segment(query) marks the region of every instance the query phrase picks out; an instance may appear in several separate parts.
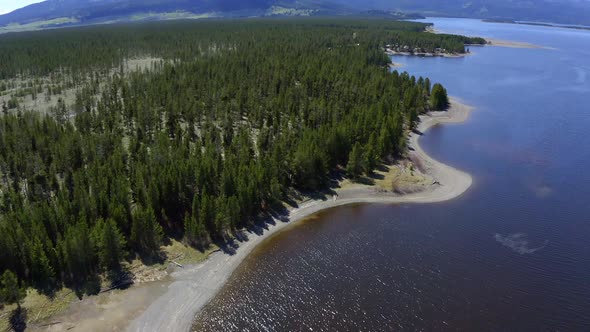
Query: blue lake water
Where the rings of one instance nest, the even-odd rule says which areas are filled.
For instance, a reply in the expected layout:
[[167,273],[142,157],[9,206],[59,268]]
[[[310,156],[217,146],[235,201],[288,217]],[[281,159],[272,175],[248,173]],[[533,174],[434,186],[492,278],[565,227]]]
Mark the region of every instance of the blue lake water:
[[491,23],[462,19],[427,19],[440,31],[532,43],[545,48],[527,49],[496,47],[471,47],[472,55],[455,59],[439,58],[395,57],[393,61],[404,64],[403,70],[444,84],[448,91],[476,108],[467,123],[433,127],[421,139],[421,144],[432,157],[473,174],[474,184],[467,193],[455,200],[438,204],[362,205],[344,207],[322,212],[315,218],[274,237],[259,247],[241,266],[221,292],[198,317],[195,328],[202,330],[344,330],[367,331],[398,330],[475,330],[480,331],[539,330],[590,331],[590,153],[590,31],[534,26]]

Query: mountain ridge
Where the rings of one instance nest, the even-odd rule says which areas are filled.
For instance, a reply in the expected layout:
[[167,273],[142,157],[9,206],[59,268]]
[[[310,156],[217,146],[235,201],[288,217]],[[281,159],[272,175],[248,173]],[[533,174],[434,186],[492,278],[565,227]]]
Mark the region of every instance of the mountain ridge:
[[48,0],[33,4],[0,16],[0,30],[9,31],[29,30],[63,26],[145,20],[154,20],[182,18],[233,17],[272,16],[350,15],[354,14],[367,15],[379,11],[392,14],[392,18],[405,18],[402,13],[412,12],[435,16],[471,17],[472,18],[547,22],[569,24],[590,24],[590,7],[590,0],[540,0],[535,3],[522,0],[454,0],[443,1],[423,0],[235,0]]

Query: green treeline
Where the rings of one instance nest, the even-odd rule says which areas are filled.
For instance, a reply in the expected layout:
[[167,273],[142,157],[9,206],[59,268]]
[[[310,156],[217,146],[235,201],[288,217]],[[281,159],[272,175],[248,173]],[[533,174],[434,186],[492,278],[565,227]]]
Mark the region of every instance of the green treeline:
[[[79,79],[99,69],[110,69],[117,66],[125,59],[147,55],[168,59],[189,60],[198,55],[209,55],[215,53],[218,48],[234,46],[228,44],[244,38],[252,40],[252,34],[261,29],[296,29],[306,25],[313,25],[319,28],[331,28],[341,26],[342,20],[337,18],[299,18],[295,19],[262,19],[243,21],[216,21],[194,22],[172,21],[167,22],[119,25],[93,26],[32,32],[13,33],[0,35],[0,80],[17,76],[33,76],[53,74],[58,71],[66,71],[75,79]],[[422,33],[428,25],[420,23],[399,21],[388,21],[376,19],[351,19],[345,31],[350,33],[357,32],[364,35],[364,40],[372,39],[384,44],[401,44],[430,50],[440,47],[458,53],[465,53],[464,44],[486,44],[484,39],[445,34],[428,34]],[[337,43],[347,36],[341,36],[330,42]],[[331,43],[324,38],[324,42]]]
[[[101,66],[112,66],[129,54],[158,56],[175,61],[161,62],[151,70],[115,74],[100,90],[95,82],[80,90],[75,105],[46,115],[25,111],[9,113],[0,118],[0,272],[11,270],[27,285],[46,291],[66,285],[81,288],[93,283],[99,273],[120,270],[122,261],[136,255],[157,255],[163,240],[172,236],[199,248],[229,239],[236,229],[249,225],[256,217],[271,211],[294,190],[315,191],[326,187],[331,173],[345,168],[352,178],[372,171],[379,161],[404,153],[407,130],[415,125],[419,114],[430,109],[430,80],[387,71],[388,58],[381,48],[391,39],[409,32],[418,45],[423,25],[405,22],[320,20],[180,22],[130,26],[97,27],[2,36],[0,62],[9,60],[15,67],[2,65],[2,75],[15,75],[11,70],[40,75],[60,68],[81,76]],[[431,42],[430,34],[424,33],[424,42]]]
[[482,45],[486,43],[485,39],[477,37],[470,37],[448,34],[441,34],[417,32],[397,32],[389,35],[388,44],[402,46],[411,46],[411,48],[420,48],[427,52],[433,53],[437,48],[444,49],[450,53],[457,53],[461,54],[465,53],[465,44],[478,44]]
[[[341,24],[339,19],[302,19],[290,19],[274,20],[270,19],[245,21],[199,21],[195,22],[171,21],[167,22],[119,25],[93,26],[42,31],[5,34],[0,36],[0,79],[10,78],[17,75],[28,76],[49,75],[61,70],[69,72],[73,76],[83,76],[92,70],[116,68],[123,59],[147,55],[169,59],[185,60],[215,53],[218,48],[225,48],[234,46],[228,44],[244,38],[252,40],[252,34],[264,28],[271,30],[277,28],[296,28],[302,25],[313,24],[319,27],[329,28]],[[350,31],[363,31],[370,34],[372,30],[392,30],[423,31],[426,25],[417,23],[393,22],[384,25],[378,20],[358,20],[348,27]]]

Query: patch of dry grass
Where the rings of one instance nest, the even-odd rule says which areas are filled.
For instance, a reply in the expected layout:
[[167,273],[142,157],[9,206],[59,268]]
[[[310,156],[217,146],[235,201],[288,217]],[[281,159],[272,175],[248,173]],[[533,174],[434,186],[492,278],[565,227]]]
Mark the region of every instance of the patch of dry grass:
[[167,259],[161,261],[157,261],[147,264],[138,258],[135,259],[127,265],[127,269],[133,274],[134,283],[142,283],[156,281],[164,279],[169,273],[170,263],[174,262],[183,265],[200,263],[206,259],[213,252],[219,249],[216,245],[212,245],[206,250],[202,252],[177,240],[171,239],[170,244],[160,247],[166,258]]
[[[135,276],[135,282],[140,283],[161,280],[168,275],[168,267],[171,260],[183,265],[190,264],[196,264],[202,262],[213,252],[219,249],[217,246],[213,245],[206,250],[202,252],[181,242],[172,239],[170,244],[161,248],[168,259],[162,262],[149,265],[144,264],[138,259],[133,260],[127,267]],[[26,298],[21,306],[27,310],[27,326],[38,326],[39,322],[48,322],[50,318],[66,311],[69,307],[71,303],[77,300],[76,294],[72,289],[64,288],[57,292],[52,298],[39,293],[33,289],[28,289]],[[16,309],[17,305],[8,305],[0,309],[0,331],[10,331],[10,324],[9,320],[12,312]],[[99,295],[96,299],[97,303],[104,304],[109,301],[108,297]],[[102,288],[108,287],[109,285],[105,277],[102,283]]]
[[[55,295],[51,298],[45,295],[39,293],[33,289],[28,289],[26,298],[22,304],[22,307],[26,309],[27,325],[29,326],[45,320],[50,317],[56,315],[65,311],[74,300],[76,300],[76,294],[70,289],[64,288],[55,293]],[[9,320],[12,312],[16,309],[17,305],[12,305],[6,306],[0,311],[0,331],[11,331]]]
[[[32,77],[26,78],[18,77],[10,79],[0,80],[0,84],[5,86],[6,90],[0,92],[0,107],[3,103],[7,103],[14,97],[17,102],[20,109],[25,110],[29,110],[46,114],[50,108],[57,107],[59,98],[63,101],[70,111],[71,111],[76,101],[76,94],[84,86],[90,86],[92,79],[90,76],[82,78],[77,84],[72,83],[71,78],[63,73],[57,72],[48,76],[42,77]],[[146,69],[153,69],[156,64],[161,63],[164,59],[152,57],[129,58],[121,63],[125,74]],[[112,77],[120,72],[121,67],[116,67],[106,72],[101,72],[100,83],[99,89],[93,97],[97,100],[101,98],[101,92]],[[62,91],[48,96],[47,87]],[[31,89],[36,89],[40,87],[42,91],[37,91],[34,99]],[[11,108],[8,113],[13,113],[17,111],[17,108]]]
[[174,261],[180,264],[194,264],[199,263],[203,261],[213,252],[219,249],[219,247],[215,245],[212,245],[204,251],[202,252],[196,249],[181,242],[175,240],[171,240],[171,244],[167,246],[162,247],[162,249],[166,254],[169,259]]
[[358,181],[353,181],[348,178],[340,182],[340,188],[344,189],[358,187],[373,187],[384,191],[402,193],[416,192],[428,186],[433,184],[433,179],[429,176],[422,173],[418,169],[413,163],[407,160],[402,160],[397,163],[389,165],[385,164],[375,171],[372,175],[363,177]]
[[398,164],[392,165],[385,165],[385,169],[374,172],[379,175],[380,179],[375,180],[375,185],[383,190],[402,193],[405,192],[412,192],[420,189],[421,188],[432,184],[433,180],[428,176],[423,174],[416,169],[413,164],[407,161],[403,161]]

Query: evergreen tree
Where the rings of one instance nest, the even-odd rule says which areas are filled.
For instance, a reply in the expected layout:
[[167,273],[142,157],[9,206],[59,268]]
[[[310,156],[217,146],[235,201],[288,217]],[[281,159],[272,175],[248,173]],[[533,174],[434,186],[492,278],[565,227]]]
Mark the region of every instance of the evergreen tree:
[[95,242],[97,245],[97,250],[100,263],[103,269],[110,271],[117,271],[120,267],[120,262],[124,256],[124,251],[125,241],[123,236],[118,229],[113,219],[107,219],[106,221],[102,220],[98,221],[94,229]]
[[424,84],[427,95],[430,95],[431,93],[431,82],[429,78],[427,77],[426,79],[425,77]]
[[191,245],[197,245],[201,243],[201,240],[199,236],[198,227],[196,219],[192,216],[187,213],[186,212],[183,222],[185,232],[184,233],[186,241]]
[[378,146],[377,145],[377,138],[375,132],[373,132],[363,150],[362,157],[362,166],[364,174],[369,174],[376,168],[379,157],[377,151]]
[[130,243],[133,247],[137,251],[149,254],[153,254],[159,250],[163,235],[163,231],[155,216],[153,209],[149,208],[145,209],[139,206],[137,206],[133,214],[132,221],[132,226],[130,239]]
[[22,302],[26,295],[25,289],[19,286],[18,280],[15,274],[9,270],[5,270],[0,280],[0,303],[13,304],[15,302],[20,310],[21,301]]
[[349,159],[346,168],[347,174],[353,179],[358,179],[362,175],[363,169],[363,152],[360,143],[356,142],[349,155]]
[[68,281],[80,285],[94,272],[97,261],[95,245],[86,222],[82,220],[74,226],[68,229],[62,241],[58,242],[62,264]]
[[430,99],[430,103],[431,107],[435,110],[443,110],[447,108],[449,104],[449,101],[446,90],[441,84],[437,83],[433,85],[431,94]]
[[31,277],[35,284],[38,289],[47,290],[51,287],[54,281],[54,269],[50,266],[50,262],[43,248],[43,246],[39,239],[35,239],[30,246],[31,250],[30,257],[31,255]]

